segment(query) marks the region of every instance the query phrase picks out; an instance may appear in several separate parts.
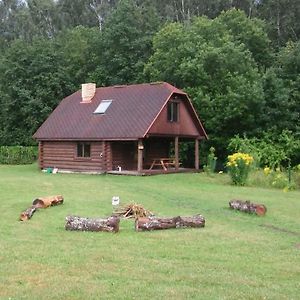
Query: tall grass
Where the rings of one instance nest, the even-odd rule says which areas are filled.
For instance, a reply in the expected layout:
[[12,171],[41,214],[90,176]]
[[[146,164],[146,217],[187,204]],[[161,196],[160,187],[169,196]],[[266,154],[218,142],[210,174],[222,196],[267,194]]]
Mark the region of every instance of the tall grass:
[[[230,186],[227,175],[218,175],[209,177],[204,174],[177,174],[146,177],[134,177],[103,175],[57,174],[40,173],[36,165],[20,166],[1,166],[0,171],[1,221],[0,228],[1,239],[0,248],[0,299],[298,299],[300,287],[300,222],[299,218],[300,204],[300,193],[295,191],[285,193],[280,190]],[[201,213],[206,217],[206,227],[201,229],[180,229],[136,233],[132,220],[122,220],[119,234],[64,231],[65,216],[71,214],[93,217],[110,215],[112,211],[111,198],[115,195],[120,196],[122,203],[136,202],[160,216],[191,215]],[[30,221],[18,222],[19,213],[30,205],[32,200],[39,196],[44,196],[62,193],[66,201],[63,205],[37,211]],[[265,204],[269,208],[264,218],[228,210],[228,201],[233,198],[245,199]]]
[[32,164],[33,162],[37,160],[38,154],[38,147],[36,146],[0,146],[0,164]]

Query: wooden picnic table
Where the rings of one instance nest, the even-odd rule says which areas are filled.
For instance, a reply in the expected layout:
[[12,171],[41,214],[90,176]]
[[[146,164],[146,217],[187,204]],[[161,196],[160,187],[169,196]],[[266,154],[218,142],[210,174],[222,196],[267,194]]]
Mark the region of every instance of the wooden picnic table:
[[166,172],[168,168],[168,167],[172,166],[175,167],[176,165],[176,163],[175,158],[155,158],[152,163],[149,169],[150,170],[152,170],[153,167],[156,166],[162,167]]

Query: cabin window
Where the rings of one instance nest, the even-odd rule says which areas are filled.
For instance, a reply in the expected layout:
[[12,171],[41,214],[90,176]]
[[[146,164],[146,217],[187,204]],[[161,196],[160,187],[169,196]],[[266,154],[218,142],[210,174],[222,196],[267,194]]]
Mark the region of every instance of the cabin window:
[[91,147],[89,143],[77,143],[77,157],[90,157],[91,155],[91,150],[90,152]]
[[168,104],[167,111],[167,115],[168,121],[173,122],[178,122],[179,107],[179,103],[177,102],[169,102]]

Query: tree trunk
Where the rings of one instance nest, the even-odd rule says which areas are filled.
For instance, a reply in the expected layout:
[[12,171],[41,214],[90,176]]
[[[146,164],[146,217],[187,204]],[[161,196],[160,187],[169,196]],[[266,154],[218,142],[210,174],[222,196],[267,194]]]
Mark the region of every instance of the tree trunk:
[[205,218],[201,215],[194,215],[196,216],[188,217],[181,217],[179,216],[171,218],[159,218],[155,217],[141,218],[137,218],[135,223],[135,227],[136,231],[144,231],[157,230],[173,228],[175,228],[197,227],[197,228],[206,226],[205,225]]
[[24,221],[30,219],[33,215],[37,209],[37,207],[33,205],[34,206],[32,206],[21,213],[19,220],[20,218],[20,221]]
[[67,216],[66,219],[65,229],[73,231],[73,230],[80,231],[95,231],[118,232],[119,230],[119,226],[120,218],[116,217],[110,217],[106,219],[96,218],[93,219],[76,216]]
[[265,214],[267,210],[266,206],[262,204],[258,204],[252,203],[249,201],[236,200],[232,200],[229,202],[229,206],[232,210],[233,209],[249,213],[254,213],[260,216],[266,215]]
[[56,196],[42,197],[38,198],[33,201],[33,205],[34,205],[38,208],[46,208],[50,206],[53,206],[57,205],[62,204],[64,200],[62,195],[54,195]]

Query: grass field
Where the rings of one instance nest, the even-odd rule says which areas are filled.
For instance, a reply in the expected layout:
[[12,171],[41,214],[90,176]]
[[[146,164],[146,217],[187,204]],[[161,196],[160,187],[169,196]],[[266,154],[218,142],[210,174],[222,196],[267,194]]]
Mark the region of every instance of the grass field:
[[[231,186],[225,174],[209,177],[204,174],[178,174],[147,177],[135,177],[104,175],[54,174],[41,173],[35,165],[23,166],[0,166],[0,223],[0,299],[290,299],[300,299],[300,191],[285,193],[281,190]],[[122,220],[119,234],[64,231],[65,217],[70,214],[92,217],[99,216],[108,216],[112,213],[111,198],[115,195],[120,196],[122,203],[136,202],[160,216],[192,215],[199,213],[206,217],[206,227],[199,229],[183,229],[135,233],[133,220]],[[37,211],[30,221],[18,222],[18,216],[37,197],[62,193],[66,201],[63,205]],[[264,218],[228,210],[228,201],[234,198],[247,199],[254,202],[264,203],[269,210]]]

